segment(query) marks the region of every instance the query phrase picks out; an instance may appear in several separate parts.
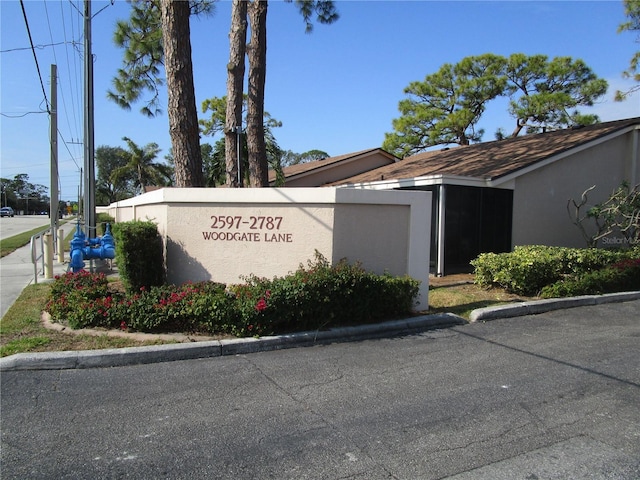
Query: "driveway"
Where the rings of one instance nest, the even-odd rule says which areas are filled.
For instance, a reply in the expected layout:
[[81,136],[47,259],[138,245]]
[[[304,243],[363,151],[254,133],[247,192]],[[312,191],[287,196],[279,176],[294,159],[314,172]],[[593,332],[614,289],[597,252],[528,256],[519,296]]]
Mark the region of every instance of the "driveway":
[[1,377],[2,441],[2,479],[72,478],[367,479],[640,479],[640,372],[639,366],[640,300],[628,302],[584,307],[466,325],[396,337],[204,359],[111,368],[3,372]]

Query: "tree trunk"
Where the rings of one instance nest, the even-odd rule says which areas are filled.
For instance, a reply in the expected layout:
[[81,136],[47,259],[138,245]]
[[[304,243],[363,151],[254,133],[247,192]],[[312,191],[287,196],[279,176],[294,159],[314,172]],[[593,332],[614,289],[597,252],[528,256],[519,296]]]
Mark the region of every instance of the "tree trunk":
[[251,37],[247,49],[249,64],[248,87],[247,120],[247,136],[250,182],[252,187],[261,187],[268,186],[268,167],[264,134],[264,103],[266,68],[266,34],[267,0],[253,0],[247,5],[251,31]]
[[238,170],[240,166],[238,162],[238,153],[242,147],[239,134],[236,129],[242,128],[243,87],[244,80],[247,26],[247,0],[233,0],[230,36],[230,57],[228,65],[226,116],[225,121],[225,146],[226,184],[230,187],[238,187],[243,185],[238,182]]
[[204,185],[201,154],[199,140],[199,129],[195,97],[191,52],[189,19],[190,13],[189,2],[177,0],[160,0],[163,36],[163,44],[167,82],[169,127],[175,166],[175,182],[177,187],[200,187]]

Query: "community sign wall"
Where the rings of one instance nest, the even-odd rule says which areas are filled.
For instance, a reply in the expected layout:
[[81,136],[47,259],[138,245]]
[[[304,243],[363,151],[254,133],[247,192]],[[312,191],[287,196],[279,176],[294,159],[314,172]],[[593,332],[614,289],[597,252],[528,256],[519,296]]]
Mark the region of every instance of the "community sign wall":
[[393,275],[408,275],[422,282],[416,311],[428,309],[428,288],[431,212],[431,193],[419,191],[379,191],[342,188],[265,188],[245,189],[165,188],[110,205],[107,211],[118,222],[132,220],[150,220],[156,223],[164,241],[168,282],[176,284],[206,280],[228,283],[242,283],[242,277],[252,274],[269,278],[286,275],[314,258],[316,250],[333,264],[345,258],[351,263],[360,262],[365,269],[381,274],[387,272]]

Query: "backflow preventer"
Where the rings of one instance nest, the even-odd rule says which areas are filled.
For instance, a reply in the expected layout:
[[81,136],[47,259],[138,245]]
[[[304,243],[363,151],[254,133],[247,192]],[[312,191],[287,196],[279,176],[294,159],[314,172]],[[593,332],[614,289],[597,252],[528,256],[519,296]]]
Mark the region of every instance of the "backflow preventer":
[[111,233],[111,228],[109,223],[106,224],[105,233],[102,237],[88,239],[80,227],[80,223],[78,223],[75,233],[70,243],[71,253],[71,261],[69,265],[72,271],[75,273],[84,268],[85,264],[83,260],[100,259],[111,259],[115,258],[115,246],[114,239]]

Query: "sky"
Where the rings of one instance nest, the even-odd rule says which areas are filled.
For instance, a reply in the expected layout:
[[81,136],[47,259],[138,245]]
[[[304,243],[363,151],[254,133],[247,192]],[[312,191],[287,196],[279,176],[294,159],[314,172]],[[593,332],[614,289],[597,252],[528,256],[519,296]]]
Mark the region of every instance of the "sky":
[[[405,97],[403,91],[412,81],[421,81],[447,63],[456,63],[466,56],[492,53],[506,56],[516,53],[579,57],[600,77],[609,81],[609,93],[595,106],[580,111],[598,114],[602,122],[640,116],[640,94],[636,94],[623,103],[613,102],[614,91],[634,85],[621,77],[635,51],[640,48],[634,32],[617,33],[617,26],[625,20],[622,0],[583,1],[383,1],[335,1],[341,19],[331,25],[315,24],[312,34],[305,33],[305,25],[293,4],[275,0],[269,1],[267,31],[268,40],[265,109],[284,125],[273,132],[281,149],[302,153],[316,148],[335,156],[381,146],[386,132],[392,132],[392,119],[399,117],[398,102]],[[50,186],[49,120],[44,96],[50,100],[50,65],[58,65],[58,111],[60,188],[62,200],[77,200],[83,159],[83,2],[79,0],[24,0],[25,21],[20,1],[0,0],[0,178],[11,178],[26,172],[30,182]],[[122,0],[93,0],[92,5],[92,48],[94,59],[95,146],[127,146],[121,137],[127,136],[141,147],[154,141],[161,148],[160,159],[167,155],[171,146],[166,113],[151,119],[139,114],[140,103],[127,112],[105,98],[121,62],[122,52],[112,41],[116,20],[129,18],[129,4]],[[229,50],[230,0],[219,0],[213,17],[191,19],[191,28],[196,97],[200,118],[205,118],[200,107],[204,99],[225,96]],[[506,111],[506,104],[496,100],[490,105],[477,126],[485,130],[483,141],[492,141],[498,127],[510,132],[515,124]],[[201,142],[216,143],[217,137],[202,137]],[[162,91],[161,103],[166,110],[166,90]],[[35,47],[36,65],[28,31]]]

